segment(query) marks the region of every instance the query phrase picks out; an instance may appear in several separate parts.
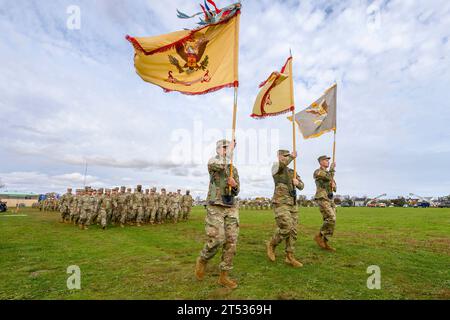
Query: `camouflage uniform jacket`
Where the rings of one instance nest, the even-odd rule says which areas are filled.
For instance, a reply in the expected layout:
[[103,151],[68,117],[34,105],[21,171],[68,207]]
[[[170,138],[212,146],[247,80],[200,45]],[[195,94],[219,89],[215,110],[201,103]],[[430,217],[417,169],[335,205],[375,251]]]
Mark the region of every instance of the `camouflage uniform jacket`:
[[[292,162],[294,158],[290,155],[280,161],[275,163],[272,167],[272,176],[274,180],[275,187],[274,192],[272,199],[272,203],[278,205],[282,204],[295,205],[295,198],[291,192],[294,191],[293,178],[293,170],[287,167]],[[303,191],[304,184],[297,174],[296,177],[300,183],[296,188]]]
[[73,195],[71,193],[67,193],[63,195],[60,200],[60,204],[61,208],[67,209],[71,206],[73,199]]
[[107,210],[110,210],[112,207],[112,200],[111,196],[109,196],[105,194],[100,197],[98,202],[99,208]]
[[335,186],[332,190],[331,185],[331,181],[335,182],[333,178],[334,173],[335,171],[331,169],[328,171],[324,169],[320,168],[316,170],[315,169],[314,176],[313,174],[315,180],[316,186],[316,191],[315,198],[316,200],[323,199],[331,199],[328,195],[333,193],[331,192],[336,192],[336,188]]
[[144,206],[145,196],[142,192],[135,192],[133,195],[132,200],[134,210],[136,208],[142,207]]
[[154,194],[150,193],[148,197],[148,206],[151,208],[157,207],[158,198],[156,194]]
[[183,195],[182,198],[181,203],[183,207],[192,207],[193,199],[191,195]]
[[159,207],[162,208],[162,207],[166,207],[168,203],[168,196],[167,194],[163,194],[161,193],[158,198]]
[[210,204],[228,207],[237,207],[237,201],[234,200],[234,203],[230,205],[225,204],[223,201],[222,196],[230,196],[235,197],[239,194],[240,190],[240,185],[238,172],[235,166],[233,166],[233,177],[237,184],[237,186],[231,189],[231,194],[229,191],[229,187],[227,181],[230,175],[230,166],[228,157],[221,157],[218,155],[209,160],[208,165],[208,171],[210,176],[210,180],[208,193],[206,201]]

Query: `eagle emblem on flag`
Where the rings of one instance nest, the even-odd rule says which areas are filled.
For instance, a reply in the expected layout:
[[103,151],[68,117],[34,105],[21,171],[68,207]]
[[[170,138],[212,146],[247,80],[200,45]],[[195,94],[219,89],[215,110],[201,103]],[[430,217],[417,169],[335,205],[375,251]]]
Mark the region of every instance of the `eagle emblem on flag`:
[[188,41],[185,43],[178,44],[176,47],[176,51],[179,56],[183,59],[184,63],[182,66],[179,61],[179,60],[172,55],[168,55],[170,63],[176,67],[179,73],[186,72],[188,75],[200,69],[205,70],[208,65],[209,58],[207,54],[202,61],[200,61],[205,51],[207,45],[209,41],[204,37],[201,38],[193,41]]

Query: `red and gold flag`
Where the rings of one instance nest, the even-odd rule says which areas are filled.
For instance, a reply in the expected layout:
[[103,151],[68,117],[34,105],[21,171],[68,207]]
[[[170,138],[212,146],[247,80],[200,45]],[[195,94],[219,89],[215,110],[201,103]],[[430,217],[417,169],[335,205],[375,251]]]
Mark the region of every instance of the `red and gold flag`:
[[134,63],[137,74],[145,81],[161,87],[167,92],[176,91],[186,94],[194,95],[203,94],[227,87],[238,87],[238,63],[239,23],[240,11],[236,10],[215,23],[211,23],[193,30],[183,30],[152,37],[133,37],[127,36],[127,40],[131,42],[135,50]]
[[293,87],[292,82],[293,80],[291,72],[292,57],[289,57],[280,72],[272,72],[270,76],[265,81],[260,84],[261,89],[255,101],[251,117],[256,118],[263,118],[269,116],[273,116],[285,113],[294,110],[293,93],[292,91]]

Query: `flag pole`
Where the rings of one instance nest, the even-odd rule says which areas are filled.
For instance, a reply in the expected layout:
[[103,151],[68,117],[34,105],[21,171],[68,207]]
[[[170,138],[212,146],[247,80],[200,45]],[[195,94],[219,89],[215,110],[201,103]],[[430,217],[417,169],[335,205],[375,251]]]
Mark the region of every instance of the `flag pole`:
[[[295,118],[295,109],[294,94],[293,77],[293,73],[292,69],[293,59],[291,50],[290,48],[290,53],[291,61],[289,69],[290,77],[290,86],[291,98],[292,118],[292,128],[293,148],[293,152],[296,152],[296,147]],[[294,170],[293,177],[296,178],[297,168],[296,158],[294,158]]]
[[[336,143],[336,122],[335,124],[334,130],[333,145],[333,153],[332,157],[333,163],[335,163],[335,159]],[[337,112],[337,94],[335,96],[335,102],[334,100],[335,108],[336,108],[335,112]],[[337,86],[336,81],[335,84],[330,88]],[[337,93],[337,91],[335,92]],[[336,115],[335,116],[336,118]]]
[[[336,144],[336,123],[335,125],[333,139],[333,144],[332,159],[332,163],[335,163]],[[334,181],[334,173],[333,171],[332,176],[331,183],[335,182]],[[335,99],[336,113],[337,111],[337,102]],[[336,83],[333,85],[336,86]]]
[[333,163],[335,162],[335,158],[336,142],[336,129],[334,129],[334,133],[333,148],[332,161]]
[[[235,42],[234,59],[234,68],[235,80],[238,76],[238,70],[239,48],[239,15],[235,25],[235,38],[236,44]],[[234,143],[235,139],[236,125],[237,103],[238,95],[238,85],[235,84],[234,89],[234,102],[233,106],[232,127],[232,138],[231,143]],[[229,177],[233,178],[233,165],[234,147],[231,153],[230,166],[230,172]],[[231,196],[231,186],[228,186],[228,191]]]
[[[234,143],[235,139],[236,125],[237,103],[238,89],[237,87],[234,87],[234,103],[233,107],[232,126],[232,138],[231,143]],[[232,179],[233,175],[233,161],[234,147],[231,152],[230,165],[230,173],[229,175]],[[231,193],[231,186],[229,186],[229,193]]]

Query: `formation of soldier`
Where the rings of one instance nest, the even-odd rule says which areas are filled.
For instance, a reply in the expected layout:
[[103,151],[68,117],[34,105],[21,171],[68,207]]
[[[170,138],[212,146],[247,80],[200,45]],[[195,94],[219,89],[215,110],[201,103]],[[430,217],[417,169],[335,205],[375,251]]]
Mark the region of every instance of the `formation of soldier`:
[[61,215],[61,223],[72,223],[79,226],[80,229],[88,229],[89,225],[98,224],[104,229],[109,225],[119,225],[122,227],[129,225],[141,226],[145,224],[161,224],[170,222],[175,223],[188,220],[190,215],[193,203],[193,199],[188,189],[183,196],[180,189],[175,192],[166,192],[166,188],[162,188],[159,194],[155,188],[143,190],[141,185],[137,185],[133,193],[131,188],[127,188],[123,185],[121,188],[107,189],[100,188],[96,190],[89,187],[82,189],[77,189],[74,195],[69,187],[66,193],[58,200],[58,208]]
[[254,199],[243,199],[239,201],[239,208],[244,210],[248,209],[253,210],[268,210],[272,209],[272,200],[269,198],[256,198]]
[[[193,202],[188,190],[184,196],[179,189],[176,193],[167,193],[163,187],[158,194],[155,188],[143,191],[139,184],[134,191],[129,188],[101,189],[95,190],[88,187],[73,194],[70,188],[59,200],[57,205],[61,214],[61,222],[70,222],[77,225],[82,229],[87,229],[90,224],[99,223],[104,230],[109,224],[131,225],[156,224],[188,220]],[[239,202],[237,197],[240,191],[240,184],[237,168],[229,163],[236,143],[225,140],[218,140],[216,147],[216,155],[208,161],[209,188],[205,206],[207,212],[205,222],[206,241],[196,261],[195,274],[198,280],[204,279],[207,264],[221,248],[222,253],[218,283],[231,289],[237,288],[237,281],[229,278],[228,274],[233,268],[233,260],[236,253],[237,241],[239,233],[239,208],[250,208],[256,201],[262,209],[266,199],[255,199],[253,203],[247,200]],[[303,190],[304,184],[299,176],[287,166],[298,156],[295,152],[291,153],[287,150],[278,150],[278,161],[272,166],[272,175],[274,182],[274,192],[271,202],[275,217],[277,228],[270,240],[266,242],[267,255],[270,261],[276,261],[276,247],[285,242],[285,262],[294,267],[303,267],[302,263],[295,258],[295,245],[297,238],[298,212],[297,199],[297,190]],[[320,166],[314,173],[316,188],[315,200],[319,206],[323,221],[322,227],[313,240],[322,248],[331,252],[336,250],[328,244],[334,232],[336,221],[336,210],[333,199],[333,194],[336,190],[335,173],[335,163],[330,164],[330,157],[322,156],[318,158]],[[49,199],[48,203],[53,205],[54,200]]]
[[59,201],[55,193],[51,193],[47,194],[45,199],[39,202],[39,210],[42,211],[58,211],[59,205]]

